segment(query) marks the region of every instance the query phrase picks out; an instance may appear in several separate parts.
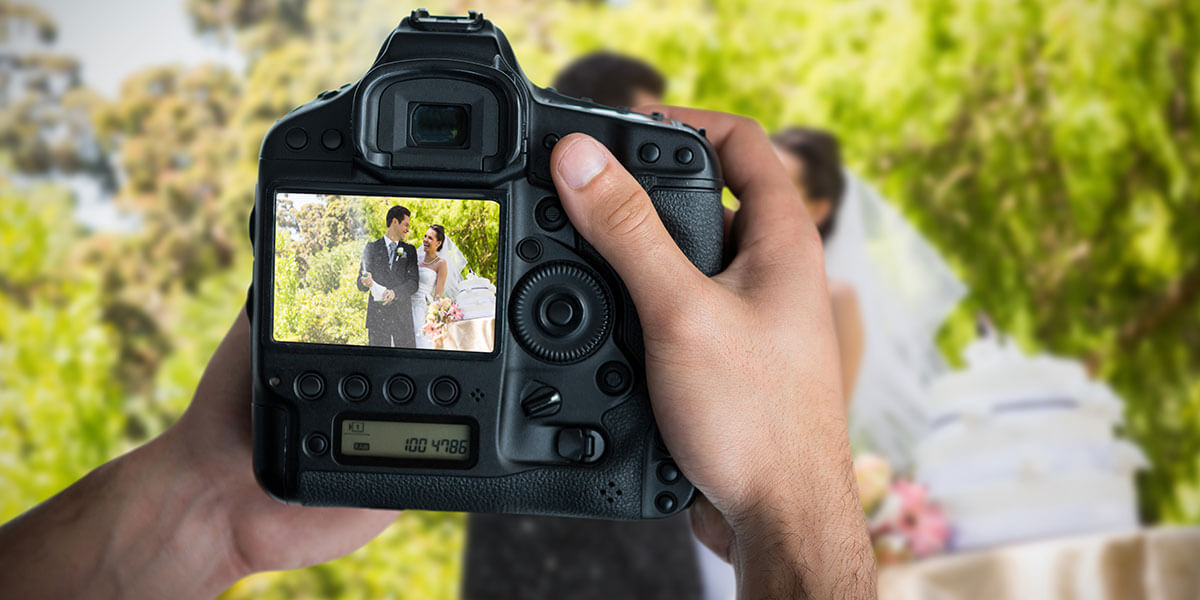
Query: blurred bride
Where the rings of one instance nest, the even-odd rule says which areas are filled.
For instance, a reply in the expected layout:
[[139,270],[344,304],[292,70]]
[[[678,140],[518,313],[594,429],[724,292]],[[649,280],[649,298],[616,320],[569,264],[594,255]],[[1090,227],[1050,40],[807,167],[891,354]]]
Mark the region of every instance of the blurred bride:
[[[930,382],[946,368],[935,344],[935,334],[948,314],[965,292],[963,286],[928,242],[875,190],[843,167],[838,140],[830,133],[817,129],[791,127],[774,134],[771,139],[790,179],[798,187],[822,239],[833,318],[840,351],[850,439],[855,451],[870,451],[885,458],[898,472],[910,467],[916,444],[927,427],[926,401]],[[697,541],[696,547],[706,600],[726,600],[734,596],[735,585],[732,568]]]
[[944,319],[964,294],[964,288],[934,248],[877,191],[842,166],[838,141],[830,132],[793,126],[771,136],[779,158],[806,200],[806,205],[822,238],[834,320],[840,348],[851,441],[856,450],[868,450],[886,458],[897,471],[911,466],[913,449],[925,430],[927,394],[932,379],[946,369],[934,339]]
[[463,280],[462,270],[466,263],[465,257],[453,242],[446,235],[444,227],[439,224],[432,224],[426,232],[421,245],[417,250],[419,281],[418,289],[411,297],[414,328],[416,335],[416,348],[431,349],[435,347],[434,341],[424,330],[429,304],[445,295],[453,299],[457,296],[457,292]]

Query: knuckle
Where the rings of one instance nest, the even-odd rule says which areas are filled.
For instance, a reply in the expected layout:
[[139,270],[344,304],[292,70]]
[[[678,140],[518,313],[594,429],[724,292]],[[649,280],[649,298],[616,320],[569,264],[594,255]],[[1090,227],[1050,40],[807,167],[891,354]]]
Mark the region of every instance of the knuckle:
[[621,199],[616,202],[602,208],[602,222],[606,231],[612,236],[625,237],[636,234],[643,229],[648,220],[653,209],[648,197],[642,188],[638,187],[633,189],[615,190],[613,196]]

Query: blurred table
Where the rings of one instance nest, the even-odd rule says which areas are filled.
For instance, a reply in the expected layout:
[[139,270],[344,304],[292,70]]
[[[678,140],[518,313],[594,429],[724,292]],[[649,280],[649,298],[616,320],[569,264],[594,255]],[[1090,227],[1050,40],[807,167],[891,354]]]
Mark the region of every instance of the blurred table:
[[1057,539],[1002,547],[990,550],[934,558],[903,566],[882,568],[879,573],[879,596],[881,600],[1004,599],[1086,599],[1091,600],[1200,599],[1200,528],[1163,527],[1124,533]]
[[491,352],[493,348],[495,320],[494,316],[453,322],[446,325],[446,334],[443,340],[443,349],[452,350],[484,352]]

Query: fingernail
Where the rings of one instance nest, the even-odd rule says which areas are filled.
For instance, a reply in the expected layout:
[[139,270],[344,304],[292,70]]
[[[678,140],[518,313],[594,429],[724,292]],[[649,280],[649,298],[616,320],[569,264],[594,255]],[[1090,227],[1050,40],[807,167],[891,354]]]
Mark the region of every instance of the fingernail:
[[604,170],[607,163],[607,155],[597,142],[590,138],[581,138],[574,141],[558,162],[558,172],[566,184],[573,189],[579,189],[587,185],[597,175]]

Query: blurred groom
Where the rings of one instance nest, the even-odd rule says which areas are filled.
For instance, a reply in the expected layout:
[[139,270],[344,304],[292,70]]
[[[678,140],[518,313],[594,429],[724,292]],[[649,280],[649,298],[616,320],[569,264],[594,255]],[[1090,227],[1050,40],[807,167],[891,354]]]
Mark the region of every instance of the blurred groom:
[[402,241],[409,232],[410,210],[403,206],[394,205],[386,213],[385,221],[387,228],[383,237],[367,243],[364,249],[357,284],[360,291],[369,292],[366,324],[370,346],[415,348],[415,339],[410,298],[417,289],[419,278],[415,247]]

